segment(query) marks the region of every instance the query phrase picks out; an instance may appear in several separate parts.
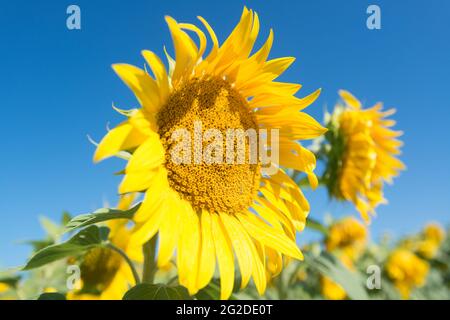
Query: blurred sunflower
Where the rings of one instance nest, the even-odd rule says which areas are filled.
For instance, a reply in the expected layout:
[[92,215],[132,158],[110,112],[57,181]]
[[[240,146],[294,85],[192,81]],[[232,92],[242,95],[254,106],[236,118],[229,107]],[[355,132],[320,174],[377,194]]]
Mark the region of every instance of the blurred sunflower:
[[342,254],[353,260],[357,259],[364,249],[367,241],[367,228],[359,221],[353,217],[346,217],[337,221],[330,226],[328,235],[325,242],[326,247],[328,251],[333,252],[337,251]]
[[321,292],[325,299],[330,300],[344,300],[347,296],[346,292],[342,287],[342,286],[336,283],[329,278],[324,276],[322,276],[320,280],[321,288]]
[[393,251],[387,260],[385,268],[389,277],[399,291],[403,299],[408,299],[412,290],[425,284],[429,269],[428,263],[418,257],[412,252],[408,250],[399,248]]
[[9,290],[10,288],[10,286],[8,284],[0,282],[0,294],[5,292]]
[[433,241],[439,244],[441,244],[444,240],[446,236],[446,235],[445,231],[443,227],[437,223],[430,223],[425,226],[425,227],[423,231],[423,234],[426,240],[428,240]]
[[395,113],[394,108],[383,112],[381,102],[368,109],[362,109],[362,103],[348,92],[341,89],[339,93],[342,99],[342,103],[338,103],[333,113],[326,121],[329,130],[325,136],[328,142],[324,151],[326,155],[327,165],[323,180],[327,187],[330,195],[337,199],[344,200],[352,202],[365,220],[370,222],[370,215],[375,214],[375,209],[378,205],[386,202],[383,196],[383,186],[385,182],[391,183],[393,177],[397,176],[400,171],[405,169],[404,164],[396,158],[403,143],[397,139],[402,133],[391,129],[396,121],[386,118]]
[[428,223],[425,227],[421,234],[421,238],[417,244],[415,249],[419,255],[426,259],[431,259],[435,257],[441,245],[445,238],[445,231],[439,224],[435,223]]
[[[233,288],[235,270],[234,253],[243,279],[240,286],[245,287],[252,277],[259,292],[263,293],[266,286],[266,260],[272,261],[274,271],[281,267],[282,254],[301,260],[302,255],[295,242],[295,232],[304,228],[310,205],[295,183],[281,168],[272,177],[262,174],[261,161],[236,165],[197,163],[179,165],[172,161],[171,155],[177,149],[171,135],[179,129],[186,129],[193,134],[195,121],[201,121],[203,132],[211,128],[224,132],[228,129],[279,129],[280,161],[271,165],[293,168],[306,173],[312,186],[317,186],[317,179],[313,172],[316,164],[315,156],[296,141],[320,136],[327,130],[307,114],[299,111],[311,104],[319,94],[319,90],[304,98],[294,97],[301,85],[273,81],[295,61],[292,57],[267,60],[273,41],[272,31],[260,49],[251,55],[260,27],[257,13],[244,8],[240,21],[225,42],[220,46],[216,34],[204,18],[198,17],[210,35],[212,45],[209,54],[205,55],[207,37],[196,25],[176,22],[172,17],[165,17],[172,36],[175,53],[175,60],[166,53],[169,63],[169,72],[158,56],[149,50],[142,53],[155,78],[145,71],[127,64],[113,64],[113,69],[135,94],[142,108],[121,112],[129,118],[110,131],[99,144],[94,157],[95,162],[126,151],[131,155],[125,170],[125,176],[119,188],[119,193],[145,192],[143,203],[135,215],[136,231],[131,238],[142,245],[158,233],[158,266],[164,266],[169,262],[176,248],[179,282],[193,294],[208,284],[213,276],[217,262],[221,279],[221,299],[229,297]],[[198,46],[185,31],[195,32],[199,40]],[[248,151],[249,143],[246,138],[245,146]]]
[[[67,293],[67,298],[71,300],[93,300],[97,299],[106,300],[120,300],[128,289],[136,283],[130,267],[119,253],[109,248],[102,248],[90,249],[83,257],[80,267],[80,282],[81,290]],[[120,220],[110,220],[107,224],[110,230],[109,239],[112,244],[123,251],[132,259],[139,262],[143,262],[141,245],[135,245],[130,241],[131,237],[132,231],[128,226],[128,220],[122,219]],[[117,208],[123,210],[129,209],[135,196],[134,194],[129,194],[121,197]]]

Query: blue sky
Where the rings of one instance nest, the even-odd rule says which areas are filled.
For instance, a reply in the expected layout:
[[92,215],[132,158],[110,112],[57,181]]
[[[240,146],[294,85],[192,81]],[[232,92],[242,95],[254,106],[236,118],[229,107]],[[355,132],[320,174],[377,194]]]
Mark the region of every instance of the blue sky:
[[[418,231],[427,220],[449,223],[450,189],[448,123],[450,112],[450,50],[448,14],[450,10],[450,2],[445,0],[413,1],[348,0],[342,1],[309,0],[289,1],[72,1],[2,1],[0,8],[0,38],[2,42],[0,84],[2,155],[0,159],[0,216],[0,267],[20,265],[29,254],[29,248],[17,243],[22,240],[44,236],[38,221],[39,214],[58,219],[63,209],[75,214],[101,207],[105,200],[115,203],[118,177],[111,174],[123,168],[121,160],[110,160],[97,165],[92,164],[93,147],[86,138],[87,133],[97,141],[103,136],[107,123],[116,124],[122,119],[110,108],[113,101],[119,108],[131,108],[137,104],[133,96],[111,70],[110,65],[116,62],[126,62],[142,66],[141,49],[150,49],[160,54],[165,43],[171,51],[170,37],[163,16],[170,14],[179,21],[196,23],[196,15],[203,15],[215,29],[220,40],[224,40],[237,21],[244,5],[257,10],[262,22],[261,42],[267,36],[270,26],[275,30],[275,41],[271,57],[294,56],[298,59],[282,79],[304,85],[298,95],[305,95],[320,87],[324,89],[318,101],[306,110],[321,120],[325,106],[331,108],[337,99],[337,91],[343,87],[370,105],[380,100],[397,109],[398,128],[405,132],[402,159],[409,168],[385,192],[391,204],[380,207],[371,227],[374,237],[385,231],[398,235]],[[308,194],[312,207],[311,215],[319,219],[327,212],[339,214],[355,214],[353,207],[330,202],[323,190]],[[369,4],[379,4],[382,11],[382,30],[371,31],[366,28],[366,9]],[[66,7],[74,3],[81,7],[82,30],[70,31],[66,28]]]

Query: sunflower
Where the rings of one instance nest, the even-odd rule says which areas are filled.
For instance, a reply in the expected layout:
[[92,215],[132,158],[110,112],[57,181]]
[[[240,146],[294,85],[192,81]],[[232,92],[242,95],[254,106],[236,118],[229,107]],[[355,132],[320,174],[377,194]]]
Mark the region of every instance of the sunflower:
[[10,286],[8,284],[0,282],[0,294],[5,292],[9,290],[10,288]]
[[341,90],[339,93],[343,101],[337,105],[333,113],[329,118],[327,126],[330,130],[326,135],[329,144],[325,148],[327,167],[323,177],[323,180],[327,187],[330,195],[335,198],[352,202],[365,220],[369,221],[371,215],[375,215],[375,209],[378,205],[386,202],[383,196],[383,187],[385,182],[392,183],[392,179],[405,169],[404,164],[395,157],[399,154],[402,142],[397,139],[403,133],[390,129],[395,125],[395,121],[386,118],[395,113],[394,109],[382,111],[382,104],[378,103],[371,108],[363,109],[361,102],[348,92]]
[[388,275],[399,291],[403,299],[408,299],[412,290],[417,287],[423,286],[425,283],[427,275],[428,275],[429,267],[428,263],[418,257],[412,252],[408,250],[399,248],[392,252],[388,259],[385,267]]
[[321,292],[325,299],[330,300],[344,300],[347,296],[346,291],[342,288],[343,287],[330,279],[330,278],[323,276],[320,279],[321,288]]
[[[96,162],[115,155],[128,155],[128,161],[118,193],[145,192],[142,204],[134,217],[137,225],[132,237],[134,241],[144,244],[158,234],[157,264],[162,267],[170,261],[175,252],[180,284],[194,294],[209,283],[216,269],[216,258],[221,280],[221,298],[226,299],[232,293],[235,274],[235,255],[242,279],[241,286],[245,287],[252,277],[259,292],[263,293],[266,286],[267,261],[271,262],[272,271],[280,271],[283,255],[302,260],[302,254],[295,243],[296,231],[304,228],[310,206],[299,188],[280,167],[294,168],[305,173],[314,188],[318,183],[313,171],[316,164],[315,156],[296,141],[318,137],[326,131],[318,122],[301,110],[311,104],[319,95],[320,89],[303,99],[293,96],[302,87],[297,84],[273,81],[293,63],[294,59],[290,57],[267,60],[273,41],[273,30],[259,50],[252,52],[260,27],[258,15],[244,7],[240,21],[226,40],[220,45],[217,36],[204,18],[198,17],[208,33],[212,43],[210,50],[206,55],[207,38],[204,32],[193,24],[179,23],[170,17],[165,17],[174,43],[175,59],[166,52],[169,66],[168,72],[157,54],[146,50],[142,53],[153,76],[145,70],[126,64],[114,64],[113,69],[135,95],[141,107],[127,111],[119,110],[128,119],[109,131],[98,146],[94,158]],[[191,163],[175,161],[179,144],[172,138],[181,129],[193,135],[201,123],[200,134],[214,128],[223,134],[229,130],[265,130],[278,132],[279,160],[266,163],[259,157],[255,164],[247,160],[237,164],[209,163],[203,160],[202,153],[195,151]],[[244,142],[245,151],[254,146],[247,137]],[[276,146],[269,138],[265,148],[275,150]],[[265,174],[267,168],[276,168],[276,174]],[[193,32],[198,38],[197,44],[187,32]],[[233,143],[230,150],[237,150],[237,145]],[[180,153],[183,158],[192,154]],[[195,139],[189,145],[196,145]]]
[[439,244],[441,244],[444,240],[446,236],[446,233],[443,227],[437,223],[432,222],[426,225],[423,231],[423,235],[426,240],[433,241]]
[[434,258],[437,254],[440,247],[446,236],[445,231],[439,224],[435,223],[428,223],[424,228],[420,235],[420,239],[416,245],[416,251],[418,254],[426,259],[430,259]]
[[328,251],[333,252],[338,252],[345,255],[352,260],[357,259],[364,249],[367,241],[367,228],[359,221],[353,217],[346,217],[335,222],[330,226],[328,235],[325,244]]
[[[80,272],[82,288],[79,292],[69,292],[66,297],[71,300],[94,300],[98,299],[105,300],[120,300],[129,288],[136,283],[129,266],[119,253],[109,248],[100,247],[89,250],[84,256],[80,268]],[[122,220],[111,220],[107,224],[110,230],[109,237],[109,241],[115,246],[127,254],[134,260],[140,262],[143,260],[141,247],[135,245],[130,241],[131,237],[132,231],[128,226],[128,220],[120,219]],[[125,210],[131,206],[134,198],[134,194],[129,194],[122,197],[118,205],[118,209]]]

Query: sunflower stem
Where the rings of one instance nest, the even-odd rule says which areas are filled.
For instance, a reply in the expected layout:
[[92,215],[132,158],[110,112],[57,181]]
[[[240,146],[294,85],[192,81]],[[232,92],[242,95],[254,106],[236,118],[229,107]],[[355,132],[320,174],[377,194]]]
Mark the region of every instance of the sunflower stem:
[[123,251],[110,242],[106,244],[106,247],[116,252],[122,256],[129,266],[132,272],[136,285],[140,283],[141,282],[139,276],[138,272],[137,272],[133,263],[131,260],[124,251]]
[[156,253],[156,235],[149,240],[149,241],[144,244],[143,248],[144,262],[142,280],[143,283],[148,283],[153,284],[155,275],[157,269],[155,257]]

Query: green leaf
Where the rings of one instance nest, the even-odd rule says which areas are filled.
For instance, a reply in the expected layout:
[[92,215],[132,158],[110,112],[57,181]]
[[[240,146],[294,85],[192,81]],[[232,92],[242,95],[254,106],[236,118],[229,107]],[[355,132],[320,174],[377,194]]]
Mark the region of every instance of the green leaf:
[[130,209],[124,211],[115,209],[103,208],[99,209],[92,213],[85,214],[79,215],[75,217],[68,222],[66,226],[66,232],[85,227],[93,224],[110,220],[115,219],[132,219],[135,213],[140,207],[140,203]]
[[55,293],[44,293],[39,296],[37,300],[66,300],[66,298],[64,294],[53,292]]
[[107,240],[109,229],[105,227],[90,226],[72,237],[72,238],[65,242],[60,244],[52,245],[41,250],[34,254],[23,269],[24,270],[28,270],[36,268],[63,258],[69,257],[83,253],[92,248],[100,246]]
[[[196,294],[195,293],[195,298],[199,300],[220,300],[220,286],[217,280],[212,280],[206,287],[202,289]],[[240,285],[241,279],[236,278],[234,288],[240,288]],[[237,298],[233,293],[229,298],[228,300],[237,300]]]
[[220,298],[220,286],[213,282],[212,281],[209,285],[204,288],[200,290],[199,291],[195,296],[198,300],[219,300]]
[[181,286],[169,286],[161,284],[152,284],[144,283],[135,286],[125,293],[123,300],[189,300],[193,299],[189,296],[187,289]]
[[341,285],[346,292],[349,298],[353,300],[366,300],[369,298],[366,290],[365,289],[365,284],[361,276],[357,271],[353,272],[348,269],[334,256],[327,252],[323,252],[320,256],[315,258],[310,255],[305,256],[305,260],[310,264],[312,268],[316,270],[324,276],[329,277],[333,281]]
[[329,231],[327,227],[318,221],[314,219],[308,217],[307,219],[306,228],[309,228],[313,230],[317,231],[321,233],[326,237],[328,236]]

